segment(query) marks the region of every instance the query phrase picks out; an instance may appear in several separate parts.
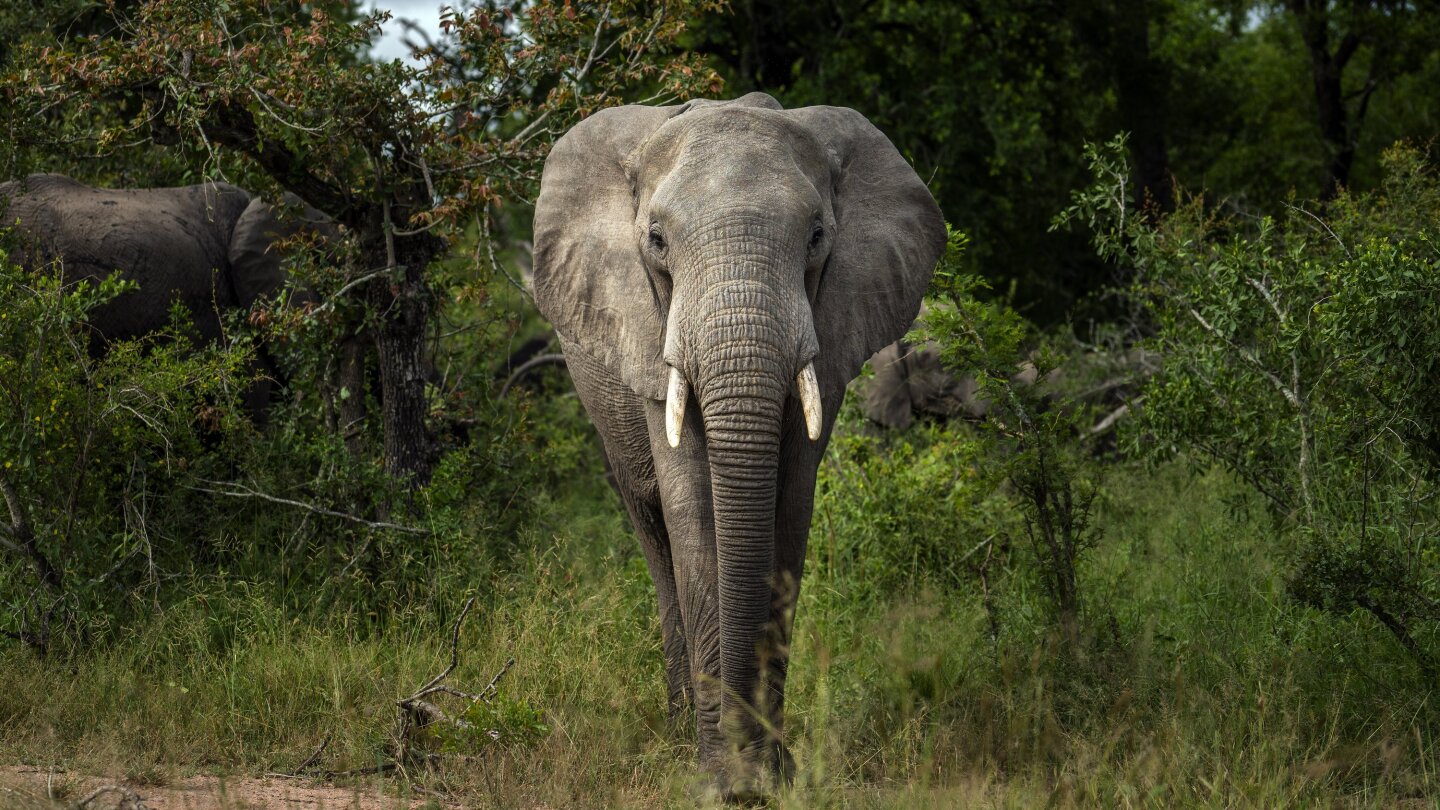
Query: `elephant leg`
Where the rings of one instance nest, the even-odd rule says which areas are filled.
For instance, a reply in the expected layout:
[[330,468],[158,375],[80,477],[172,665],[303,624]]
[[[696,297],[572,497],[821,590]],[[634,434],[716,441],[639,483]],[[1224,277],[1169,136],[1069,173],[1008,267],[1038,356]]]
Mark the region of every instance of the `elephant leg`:
[[657,481],[672,556],[674,579],[689,656],[699,755],[702,767],[719,772],[728,748],[721,729],[722,670],[717,556],[708,460],[699,408],[687,409],[682,443],[676,448],[669,447],[664,430],[664,403],[646,402]]
[[625,505],[656,588],[667,680],[668,712],[674,720],[693,703],[689,657],[677,587],[670,539],[661,507],[644,404],[634,392],[581,352],[568,352],[567,361],[574,385],[601,438],[611,483]]
[[674,565],[662,511],[658,503],[647,502],[633,489],[617,469],[613,482],[626,507],[640,542],[657,594],[667,681],[668,714],[672,722],[678,721],[693,706],[693,694],[687,645],[677,591]]
[[277,387],[277,381],[280,377],[278,365],[268,351],[262,347],[257,350],[246,371],[254,378],[243,394],[244,407],[252,421],[257,427],[262,427],[268,423],[268,415]]

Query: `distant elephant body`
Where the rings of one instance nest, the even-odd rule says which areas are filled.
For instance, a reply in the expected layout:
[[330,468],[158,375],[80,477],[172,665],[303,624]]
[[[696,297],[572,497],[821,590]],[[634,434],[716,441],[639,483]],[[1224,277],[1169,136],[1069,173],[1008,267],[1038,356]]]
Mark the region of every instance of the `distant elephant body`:
[[45,174],[0,184],[0,222],[20,230],[21,262],[29,267],[60,259],[66,281],[99,280],[115,272],[138,284],[138,289],[105,305],[91,315],[91,324],[106,340],[129,339],[151,333],[167,325],[172,304],[179,301],[190,312],[196,331],[204,341],[218,340],[221,332],[220,312],[248,306],[279,291],[287,280],[274,240],[294,232],[295,226],[281,223],[270,205],[239,188],[225,183],[154,189],[97,189],[61,175]]
[[869,362],[875,375],[861,387],[862,409],[869,419],[887,427],[904,429],[912,424],[917,413],[940,417],[983,418],[989,406],[978,394],[978,387],[973,378],[957,376],[944,368],[935,347],[927,344],[916,346],[896,341],[875,354]]
[[556,329],[578,393],[599,434],[656,585],[672,711],[695,708],[701,763],[727,797],[762,791],[770,779],[788,776],[790,761],[782,742],[784,688],[794,608],[804,561],[818,467],[848,382],[872,353],[901,336],[913,319],[945,240],[944,219],[926,187],[882,133],[853,110],[825,106],[785,110],[767,95],[752,94],[731,102],[694,102],[676,107],[627,106],[596,113],[559,140],[547,161],[535,217],[535,299]]
[[[44,174],[0,184],[0,224],[18,230],[19,262],[31,268],[59,260],[65,282],[98,281],[113,273],[137,283],[138,288],[95,309],[88,320],[103,342],[141,337],[168,326],[173,303],[184,305],[200,342],[214,342],[222,336],[222,312],[248,308],[261,298],[278,294],[287,279],[275,240],[295,232],[299,224],[280,221],[273,207],[239,188],[222,183],[155,189],[97,189],[60,175]],[[333,229],[319,212],[307,208],[304,219],[327,233]]]
[[[178,302],[188,309],[199,338],[211,342],[220,338],[220,312],[248,306],[281,290],[286,275],[274,239],[295,232],[295,225],[280,222],[269,204],[228,183],[208,183],[164,189],[98,189],[57,174],[33,174],[22,182],[0,183],[0,222],[20,231],[20,261],[32,268],[59,259],[66,281],[98,280],[116,272],[139,287],[91,313],[91,325],[106,340],[132,339],[167,327],[171,305]],[[308,208],[304,219],[325,228],[323,215]]]
[[[869,420],[888,428],[907,429],[918,415],[942,419],[959,418],[983,421],[993,406],[982,394],[975,378],[946,369],[941,362],[939,347],[932,342],[911,345],[899,340],[876,353],[869,361],[875,375],[861,386],[862,408]],[[1041,377],[1037,368],[1028,361],[1019,364],[1009,378],[1010,385],[1020,387],[1039,386],[1036,390],[1044,402],[1056,402],[1065,407],[1086,407],[1106,409],[1113,418],[1106,417],[1091,430],[1092,436],[1110,429],[1138,397],[1143,381],[1158,371],[1159,362],[1155,352],[1138,348],[1115,352],[1092,352],[1076,355]]]

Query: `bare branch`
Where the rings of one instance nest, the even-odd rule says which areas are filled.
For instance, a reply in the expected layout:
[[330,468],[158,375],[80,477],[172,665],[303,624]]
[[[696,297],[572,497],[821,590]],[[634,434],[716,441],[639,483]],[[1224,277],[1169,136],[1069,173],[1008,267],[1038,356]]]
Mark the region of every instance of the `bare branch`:
[[506,279],[512,286],[534,304],[533,295],[518,281],[511,276],[500,264],[495,254],[489,222],[488,209],[475,217],[481,228],[481,239],[476,248],[475,262],[478,266],[480,246],[484,246],[492,269]]
[[389,266],[371,272],[348,282],[333,294],[321,305],[310,311],[309,315],[313,316],[333,307],[336,302],[353,289],[371,280],[385,275],[401,268],[394,266]]
[[1303,404],[1298,395],[1275,374],[1264,366],[1257,356],[1252,352],[1223,335],[1212,325],[1194,308],[1188,308],[1188,312],[1201,326],[1204,330],[1231,347],[1234,351],[1247,361],[1258,371],[1282,394],[1289,404],[1298,409],[1302,408]]
[[1109,414],[1096,424],[1090,428],[1088,432],[1090,436],[1097,436],[1107,432],[1123,417],[1128,413],[1132,405],[1138,404],[1145,399],[1143,395],[1130,402],[1123,404]]
[[119,793],[122,799],[116,806],[116,810],[147,810],[143,797],[129,788],[120,785],[108,784],[97,788],[76,803],[74,807],[78,810],[84,810],[89,807],[91,803],[101,797],[111,793]]
[[1346,253],[1347,257],[1354,258],[1348,247],[1323,219],[1302,207],[1296,206],[1285,202],[1286,207],[1293,211],[1297,211],[1306,215],[1313,219],[1330,234]]
[[474,604],[476,597],[472,596],[465,603],[455,622],[452,630],[451,657],[449,665],[440,673],[415,692],[413,696],[418,696],[440,683],[453,671],[458,664],[458,644],[461,627],[464,621]]
[[497,395],[497,399],[503,400],[517,381],[530,371],[542,365],[552,364],[559,365],[566,365],[565,355],[552,353],[539,355],[530,359],[514,370],[503,385]]
[[298,501],[279,497],[260,492],[238,483],[213,481],[206,479],[197,479],[201,482],[231,489],[216,489],[192,486],[187,488],[197,491],[237,498],[252,498],[306,510],[314,513],[345,520],[376,529],[383,529],[418,535],[428,535],[432,533],[427,529],[380,521],[372,521],[360,517]]
[[1277,300],[1272,293],[1261,281],[1247,276],[1245,280],[1247,283],[1258,291],[1269,305],[1281,324],[1285,324],[1287,319],[1285,314],[1280,307]]

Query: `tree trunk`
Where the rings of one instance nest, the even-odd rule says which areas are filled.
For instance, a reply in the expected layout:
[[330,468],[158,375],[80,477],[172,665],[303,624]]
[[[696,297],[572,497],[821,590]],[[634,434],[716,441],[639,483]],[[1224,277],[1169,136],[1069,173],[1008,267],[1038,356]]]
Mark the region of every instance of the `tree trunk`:
[[1326,173],[1322,185],[1321,200],[1332,200],[1348,182],[1355,155],[1355,138],[1343,95],[1342,80],[1346,66],[1362,41],[1353,31],[1343,37],[1333,52],[1330,45],[1329,14],[1329,0],[1291,0],[1289,6],[1298,23],[1301,37],[1310,55],[1312,80],[1316,103],[1317,122],[1329,153]]
[[383,431],[384,466],[387,474],[417,487],[427,484],[434,464],[433,442],[426,424],[427,411],[425,385],[428,378],[425,354],[425,342],[433,307],[433,296],[425,279],[425,270],[437,247],[433,238],[423,236],[395,240],[394,260],[402,269],[400,279],[392,281],[378,280],[371,288],[371,304],[381,317],[375,333]]
[[1117,0],[1113,22],[1112,63],[1115,68],[1115,86],[1122,127],[1130,133],[1137,174],[1136,207],[1144,213],[1167,213],[1173,210],[1174,201],[1166,135],[1168,117],[1166,107],[1168,83],[1164,67],[1152,58],[1149,37],[1152,4],[1147,0]]

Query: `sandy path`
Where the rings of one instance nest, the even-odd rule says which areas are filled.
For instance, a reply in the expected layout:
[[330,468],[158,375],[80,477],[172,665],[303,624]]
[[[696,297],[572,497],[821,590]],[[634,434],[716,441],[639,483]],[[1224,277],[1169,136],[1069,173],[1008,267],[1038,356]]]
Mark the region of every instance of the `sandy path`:
[[[385,794],[386,784],[335,786],[306,779],[194,776],[161,786],[125,785],[143,799],[144,806],[150,810],[257,810],[264,808],[278,810],[395,810],[423,807],[426,800],[401,798]],[[116,781],[25,766],[0,766],[0,808],[53,808],[74,802],[105,784],[124,784]],[[119,806],[122,796],[111,794],[91,802],[87,810],[106,810]],[[53,789],[63,802],[53,803],[45,801]]]

